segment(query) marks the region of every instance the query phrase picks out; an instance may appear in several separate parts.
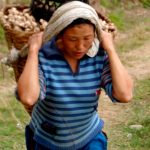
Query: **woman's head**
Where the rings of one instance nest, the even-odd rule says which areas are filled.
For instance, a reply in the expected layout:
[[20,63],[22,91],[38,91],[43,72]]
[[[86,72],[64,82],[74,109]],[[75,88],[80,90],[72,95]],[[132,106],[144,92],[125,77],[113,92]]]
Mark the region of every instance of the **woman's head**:
[[57,35],[64,29],[69,25],[75,20],[79,18],[82,18],[90,21],[95,27],[96,35],[99,39],[100,41],[100,31],[102,28],[102,20],[100,20],[95,10],[89,5],[79,1],[71,1],[73,2],[69,2],[63,5],[56,10],[50,20],[44,32],[44,36],[43,39],[44,43],[51,39],[52,37]]
[[[65,4],[60,7],[55,11],[46,28],[44,32],[43,39],[43,43],[45,43],[50,40],[53,36],[58,36],[59,38],[61,34],[62,36],[61,37],[64,43],[66,42],[64,35],[64,33],[66,37],[69,31],[69,34],[74,32],[74,35],[77,34],[77,29],[80,29],[80,36],[86,37],[86,33],[87,35],[89,31],[90,35],[92,32],[92,38],[90,39],[94,40],[94,37],[98,38],[99,42],[100,40],[100,31],[102,28],[102,20],[100,20],[95,10],[89,5],[82,2],[77,1],[73,1]],[[88,48],[92,45],[91,40],[87,46]]]
[[63,54],[73,58],[78,59],[82,58],[88,51],[89,49],[92,45],[95,35],[95,26],[89,20],[81,18],[79,18],[75,20],[60,32],[57,37],[57,46],[59,47]]

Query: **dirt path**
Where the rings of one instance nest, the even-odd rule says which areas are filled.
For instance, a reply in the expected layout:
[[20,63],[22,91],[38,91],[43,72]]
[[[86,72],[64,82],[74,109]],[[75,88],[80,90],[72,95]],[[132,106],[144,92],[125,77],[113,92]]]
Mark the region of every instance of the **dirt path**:
[[[147,39],[146,40],[143,44],[143,45],[135,49],[119,54],[121,59],[127,69],[132,76],[135,81],[143,79],[147,77],[150,77],[150,39],[145,38]],[[131,104],[121,104],[115,103],[117,104],[112,103],[105,94],[104,92],[103,92],[101,97],[99,109],[100,116],[103,118],[106,123],[106,129],[109,130],[114,127],[114,125],[118,124],[122,122],[124,115],[129,112],[128,111],[129,107]],[[135,27],[127,33],[118,33],[118,35],[116,38],[116,42],[133,42],[131,41],[130,41],[129,37],[135,38],[136,34],[136,33],[140,35],[140,39],[147,37],[149,38],[150,31],[148,29],[149,24],[150,26],[150,22],[147,21],[143,22],[139,20],[144,17],[146,21],[150,13],[150,11],[147,9],[140,8],[136,9],[136,7],[133,12],[131,11],[126,11],[127,14],[135,20],[137,20],[140,22],[137,24],[135,24]],[[147,30],[143,30],[146,28],[147,26]]]
[[[99,109],[98,110],[101,117],[105,122],[105,127],[104,129],[107,133],[110,138],[110,142],[117,134],[117,138],[119,138],[119,132],[117,129],[117,131],[115,129],[115,128],[117,125],[122,124],[122,125],[126,124],[126,116],[129,115],[130,111],[130,106],[132,105],[132,101],[131,103],[123,104],[116,103],[112,103],[109,99],[105,94],[103,91],[101,98],[100,99]],[[126,63],[125,65],[129,72],[132,76],[134,80],[140,80],[150,76],[150,41],[147,41],[146,43],[137,49],[130,51],[132,52],[124,53],[125,54],[121,55],[121,58],[124,62],[124,59]],[[114,150],[114,147],[110,145],[109,149],[112,150]],[[118,133],[113,133],[116,132]]]
[[124,60],[128,60],[127,63],[127,68],[132,76],[133,76],[134,79],[138,79],[139,80],[147,77],[148,75],[150,78],[150,41],[147,41],[145,44],[137,49],[127,53],[128,54],[124,55]]

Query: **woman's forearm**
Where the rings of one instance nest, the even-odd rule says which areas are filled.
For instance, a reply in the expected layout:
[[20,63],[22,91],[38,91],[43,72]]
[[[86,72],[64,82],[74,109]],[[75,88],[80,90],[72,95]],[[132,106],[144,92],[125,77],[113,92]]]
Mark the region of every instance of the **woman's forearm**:
[[23,72],[20,77],[18,81],[18,93],[22,103],[27,105],[30,106],[34,105],[36,102],[39,96],[40,87],[39,85],[38,68],[38,55],[34,53],[29,53],[28,56]]
[[102,42],[102,46],[107,53],[109,58],[111,74],[112,78],[113,92],[113,96],[121,102],[126,102],[130,101],[132,97],[133,83],[133,82],[130,75],[129,75],[127,71],[121,62],[117,53],[114,46],[113,39],[111,33],[106,33],[108,32],[101,31]]
[[27,59],[23,72],[20,77],[18,83],[18,93],[22,103],[27,106],[33,106],[36,102],[38,99],[40,91],[39,77],[38,70],[38,53],[40,48],[42,44],[42,42],[43,32],[42,32],[32,35],[29,39],[29,43],[28,41],[29,46],[29,50]]
[[113,96],[117,99],[121,101],[119,102],[127,102],[131,100],[132,96],[133,82],[130,75],[128,73],[124,66],[122,64],[115,50],[113,49],[114,50],[108,51],[108,53],[110,64],[112,78],[113,92]]

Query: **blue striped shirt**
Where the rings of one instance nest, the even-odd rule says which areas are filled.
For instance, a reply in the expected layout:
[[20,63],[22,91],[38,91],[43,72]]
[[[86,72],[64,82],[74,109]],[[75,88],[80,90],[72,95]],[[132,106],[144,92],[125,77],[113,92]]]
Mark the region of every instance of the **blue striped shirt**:
[[86,56],[80,60],[77,72],[73,73],[69,65],[57,48],[55,44],[55,38],[42,47],[39,53],[39,69],[40,85],[41,87],[39,99],[35,106],[33,110],[30,126],[34,132],[34,139],[39,143],[53,150],[76,150],[82,147],[98,134],[103,127],[103,122],[98,115],[97,110],[99,95],[101,88],[105,89],[106,92],[113,101],[117,101],[112,95],[112,80],[111,78],[108,57],[104,51],[100,49],[98,54],[93,58]]

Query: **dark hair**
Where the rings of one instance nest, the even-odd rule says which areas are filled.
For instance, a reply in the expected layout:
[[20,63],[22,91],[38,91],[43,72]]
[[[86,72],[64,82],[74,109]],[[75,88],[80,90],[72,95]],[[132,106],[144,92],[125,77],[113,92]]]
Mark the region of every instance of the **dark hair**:
[[71,23],[59,33],[59,35],[63,35],[63,34],[67,29],[75,26],[76,25],[85,24],[89,24],[93,26],[94,32],[95,30],[95,26],[90,20],[82,18],[79,18],[75,20]]

